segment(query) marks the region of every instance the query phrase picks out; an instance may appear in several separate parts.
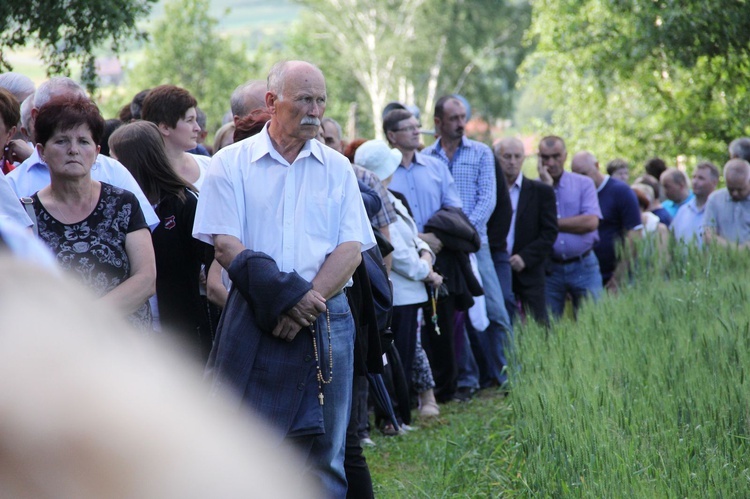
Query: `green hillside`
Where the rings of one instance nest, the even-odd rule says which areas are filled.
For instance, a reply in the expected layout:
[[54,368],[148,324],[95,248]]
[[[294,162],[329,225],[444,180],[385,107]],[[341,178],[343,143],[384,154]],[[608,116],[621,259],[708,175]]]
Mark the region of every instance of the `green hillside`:
[[[275,34],[279,33],[299,16],[300,6],[289,0],[211,0],[212,10],[211,15],[219,20],[222,31],[241,40],[250,42],[260,34]],[[161,0],[153,7],[148,23],[161,17],[164,11],[163,6],[166,0]]]

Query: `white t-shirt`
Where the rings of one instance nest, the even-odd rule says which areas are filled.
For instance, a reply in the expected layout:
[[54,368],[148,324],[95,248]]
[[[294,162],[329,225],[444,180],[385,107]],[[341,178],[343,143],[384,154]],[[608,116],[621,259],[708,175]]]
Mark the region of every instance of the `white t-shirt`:
[[188,153],[196,162],[199,168],[199,178],[193,183],[194,187],[200,191],[203,183],[205,179],[206,173],[210,164],[211,157],[203,155]]

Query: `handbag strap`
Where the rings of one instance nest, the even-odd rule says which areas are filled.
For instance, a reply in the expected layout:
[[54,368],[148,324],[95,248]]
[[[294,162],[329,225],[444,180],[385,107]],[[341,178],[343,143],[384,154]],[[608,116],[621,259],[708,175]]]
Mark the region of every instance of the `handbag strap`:
[[36,214],[33,208],[33,199],[29,197],[23,197],[19,199],[23,205],[26,212],[33,224],[32,229],[35,236],[38,236],[38,222]]

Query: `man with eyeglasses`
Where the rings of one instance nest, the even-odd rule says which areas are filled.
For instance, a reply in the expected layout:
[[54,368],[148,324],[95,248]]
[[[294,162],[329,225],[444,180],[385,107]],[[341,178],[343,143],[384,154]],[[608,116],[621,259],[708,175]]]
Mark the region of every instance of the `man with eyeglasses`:
[[[493,151],[499,166],[499,175],[504,177],[512,208],[506,242],[509,265],[512,270],[512,293],[522,306],[534,319],[543,324],[547,324],[548,318],[545,296],[545,273],[547,261],[558,234],[557,219],[554,190],[549,185],[528,178],[520,173],[525,159],[525,150],[522,142],[515,138],[504,138],[494,146]],[[498,259],[503,256],[493,251],[493,257],[497,267]],[[489,242],[492,246],[492,234]]]
[[540,140],[538,166],[540,180],[553,187],[556,196],[558,233],[551,255],[546,277],[546,301],[554,317],[560,317],[563,313],[567,294],[572,295],[574,311],[578,309],[583,299],[587,297],[596,300],[601,296],[603,289],[599,264],[593,249],[599,239],[598,232],[599,221],[602,217],[595,185],[591,178],[564,170],[567,153],[563,139],[556,136],[548,136]]
[[[434,253],[438,254],[444,246],[434,233],[424,233],[424,227],[430,218],[443,207],[462,207],[461,200],[456,189],[455,182],[446,165],[438,160],[419,152],[420,142],[420,124],[410,111],[396,108],[388,112],[383,121],[383,130],[390,145],[402,152],[402,160],[392,177],[389,189],[404,196],[408,203],[419,232],[419,237],[428,244]],[[435,396],[437,401],[443,403],[452,400],[455,393],[458,374],[455,353],[453,327],[453,317],[455,310],[455,297],[449,296],[436,297],[439,333],[428,318],[422,330],[425,349],[427,351],[435,382]],[[431,307],[425,307],[425,317],[429,318],[434,313]]]

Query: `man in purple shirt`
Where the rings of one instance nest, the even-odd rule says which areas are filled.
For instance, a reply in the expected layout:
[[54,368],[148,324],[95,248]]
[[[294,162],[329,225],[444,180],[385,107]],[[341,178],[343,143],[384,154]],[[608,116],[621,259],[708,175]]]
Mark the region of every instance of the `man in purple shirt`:
[[557,202],[558,235],[554,245],[548,268],[545,293],[548,306],[555,317],[560,317],[564,310],[565,300],[568,293],[572,296],[574,309],[577,310],[583,298],[590,297],[596,300],[600,297],[603,289],[598,260],[593,252],[593,248],[598,241],[598,228],[601,215],[596,189],[593,180],[585,176],[563,170],[568,155],[562,138],[554,136],[549,136],[542,139],[539,145],[539,175],[541,180],[554,188]]

